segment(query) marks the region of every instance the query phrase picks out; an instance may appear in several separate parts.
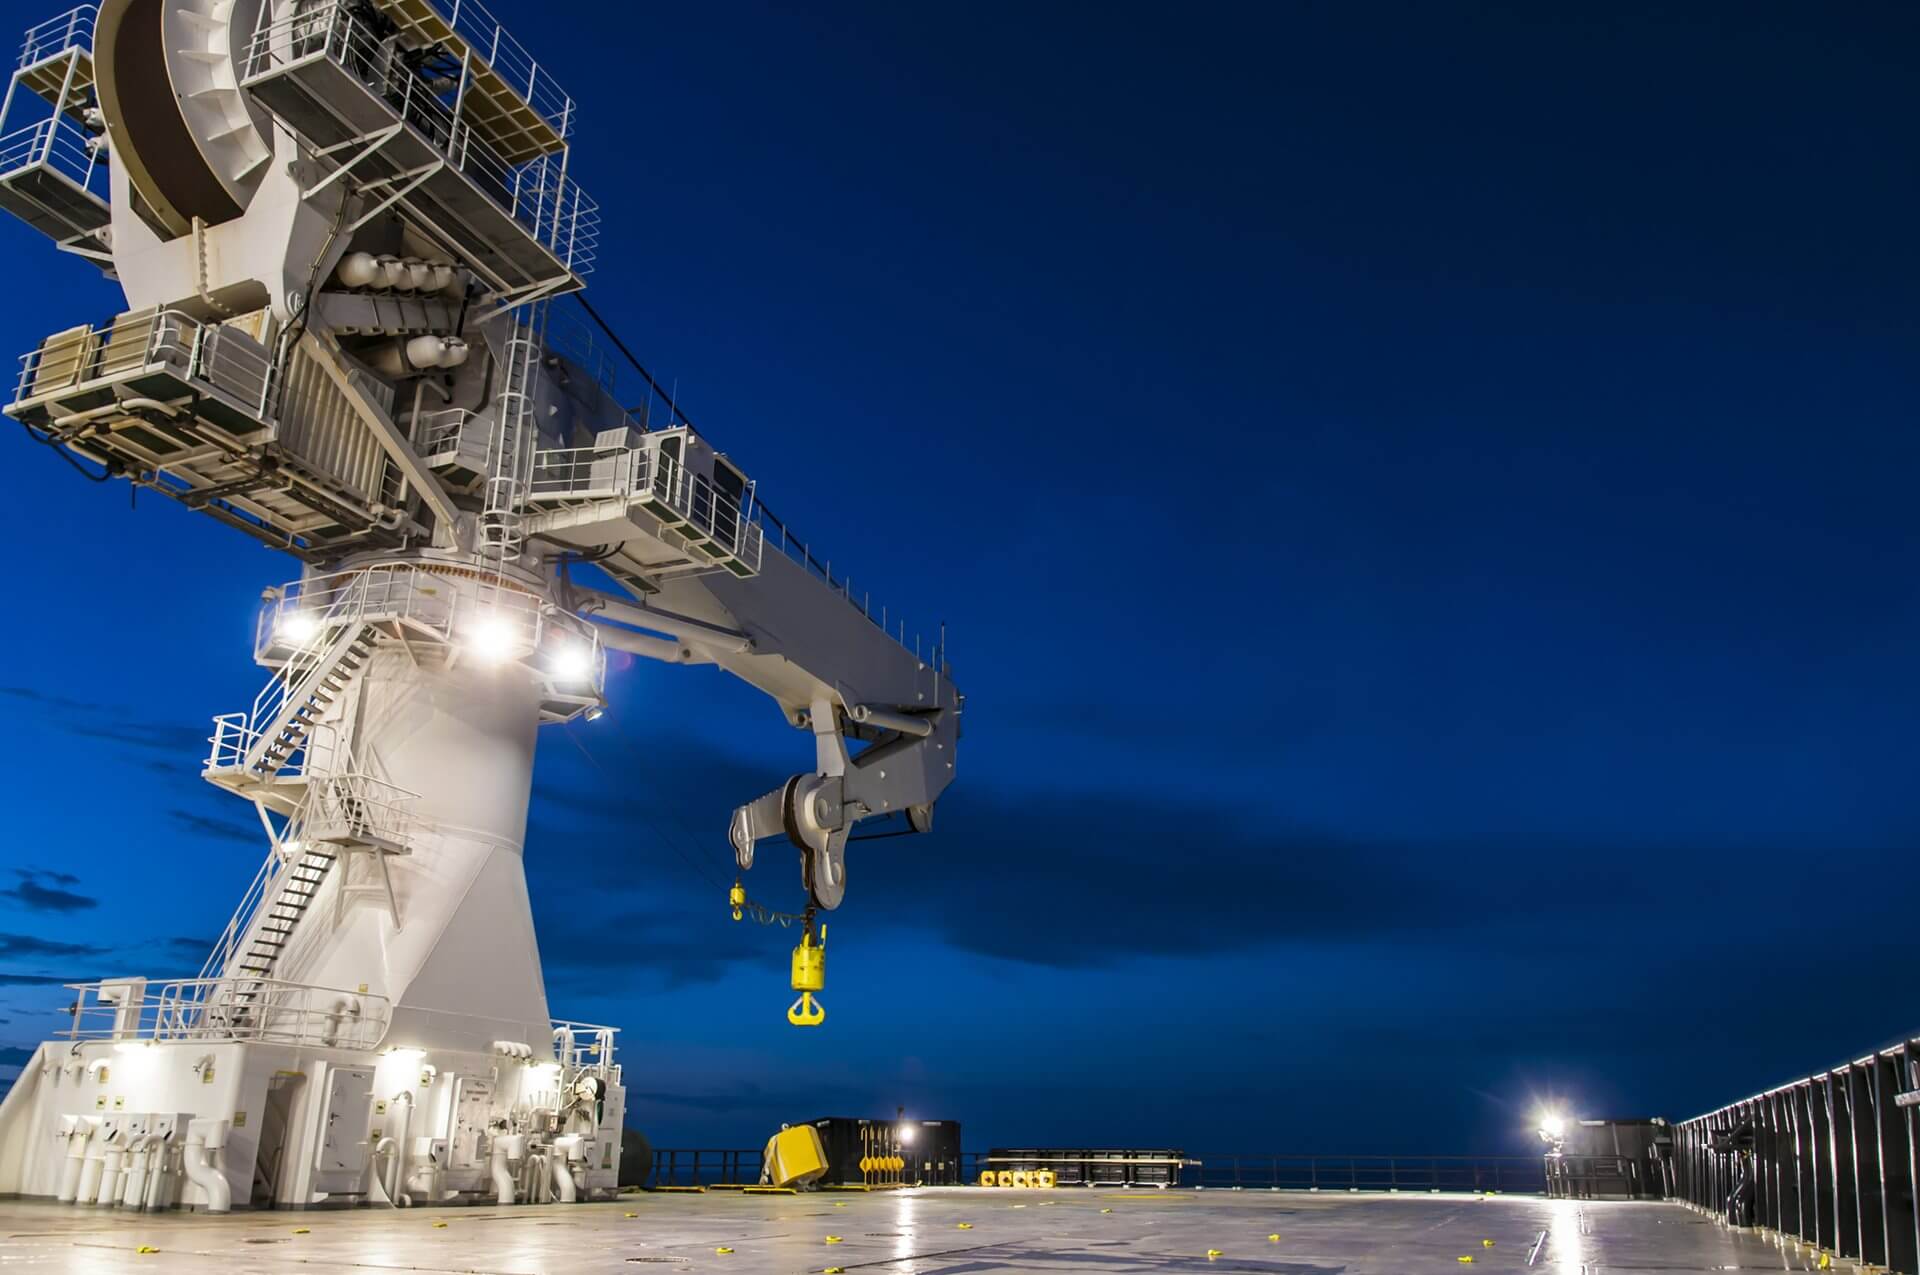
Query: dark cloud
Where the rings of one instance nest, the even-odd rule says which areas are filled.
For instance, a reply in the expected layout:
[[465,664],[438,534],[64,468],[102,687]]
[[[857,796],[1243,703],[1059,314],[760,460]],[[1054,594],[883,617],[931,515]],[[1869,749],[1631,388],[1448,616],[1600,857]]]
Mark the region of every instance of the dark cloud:
[[[1601,918],[1641,890],[1631,859],[1614,852],[1480,855],[1441,847],[1360,844],[1298,828],[1267,828],[1241,812],[1134,792],[1060,793],[1049,800],[974,778],[942,800],[933,834],[853,843],[849,850],[849,908],[896,918],[958,950],[1053,967],[1102,967],[1142,955],[1204,955],[1327,941],[1469,945],[1524,942],[1585,917]],[[685,908],[704,916],[735,873],[722,831],[732,807],[776,786],[784,776],[749,765],[694,738],[678,737],[646,750],[653,764],[604,783],[602,774],[546,774],[536,792],[529,842],[536,905],[562,890],[577,900],[582,879],[615,890],[645,890],[650,906],[645,918],[610,909],[604,929],[617,935],[645,922],[629,946],[634,962],[672,961],[680,982],[716,977],[735,957],[711,950],[712,928],[685,923]],[[773,906],[799,906],[795,852],[779,839],[762,843],[748,891]],[[1700,856],[1671,855],[1667,889],[1701,890]]]
[[581,943],[571,937],[578,932],[572,918],[556,914],[537,920],[537,933],[550,936],[570,936],[566,944],[542,955],[542,966],[553,986],[569,987],[599,981],[608,965],[643,971],[658,978],[667,989],[716,982],[735,964],[766,961],[766,948],[750,941],[753,936],[732,930],[717,931],[711,920],[718,907],[698,911],[690,907],[616,913],[593,921],[594,942]]
[[85,738],[102,740],[181,759],[181,768],[190,768],[207,755],[207,730],[187,726],[122,718],[90,723],[82,722],[68,723],[65,727],[69,733]]
[[215,941],[207,938],[191,936],[172,936],[161,941],[162,946],[173,953],[203,955],[211,951]]
[[96,955],[106,950],[95,945],[71,943],[14,933],[0,932],[0,959],[47,956],[81,956]]
[[35,1051],[34,1047],[14,1046],[0,1046],[0,1066],[23,1066],[31,1059]]
[[82,977],[67,975],[24,974],[0,973],[0,986],[28,987],[49,986],[88,981]]
[[16,869],[15,874],[19,879],[17,885],[0,891],[0,896],[7,896],[30,910],[42,912],[70,913],[96,907],[99,899],[59,887],[78,884],[78,878],[66,873],[39,869]]
[[0,695],[27,704],[60,712],[59,726],[68,733],[82,738],[102,740],[187,759],[182,765],[192,765],[192,759],[204,756],[207,748],[205,729],[173,723],[161,723],[124,716],[121,705],[78,700],[19,686],[0,686]]
[[16,686],[0,686],[0,695],[50,708],[56,708],[69,711],[98,712],[104,707],[97,703],[77,700],[45,693],[31,688]]
[[239,821],[206,816],[199,813],[178,808],[170,808],[164,813],[185,831],[196,836],[249,845],[258,845],[264,840],[264,834],[258,826]]

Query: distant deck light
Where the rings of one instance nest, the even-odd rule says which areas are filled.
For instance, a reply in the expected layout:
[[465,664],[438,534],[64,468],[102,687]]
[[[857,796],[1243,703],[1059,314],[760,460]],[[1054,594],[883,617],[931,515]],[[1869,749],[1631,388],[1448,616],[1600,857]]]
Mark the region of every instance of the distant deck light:
[[277,636],[287,641],[303,644],[311,640],[319,631],[320,626],[319,619],[311,611],[296,609],[281,612],[275,622],[274,631]]

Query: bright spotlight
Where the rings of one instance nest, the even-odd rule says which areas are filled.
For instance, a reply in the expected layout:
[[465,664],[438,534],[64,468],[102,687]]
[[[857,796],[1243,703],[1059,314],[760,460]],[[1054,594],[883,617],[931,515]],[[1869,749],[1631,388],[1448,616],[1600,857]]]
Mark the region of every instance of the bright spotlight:
[[898,1141],[903,1145],[911,1145],[914,1141],[916,1130],[910,1125],[901,1125],[897,1132]]
[[312,612],[303,610],[281,611],[275,622],[275,634],[285,640],[302,645],[311,640],[319,631],[319,620]]
[[584,643],[569,641],[557,648],[550,660],[553,673],[558,679],[569,682],[582,682],[590,679],[593,671],[593,653],[591,647]]
[[502,663],[513,654],[515,636],[512,627],[501,617],[496,615],[484,617],[469,628],[465,636],[466,643],[473,653],[489,663]]
[[1551,1141],[1558,1141],[1565,1133],[1566,1123],[1563,1117],[1555,1114],[1548,1113],[1541,1116],[1539,1122],[1539,1131],[1543,1139]]

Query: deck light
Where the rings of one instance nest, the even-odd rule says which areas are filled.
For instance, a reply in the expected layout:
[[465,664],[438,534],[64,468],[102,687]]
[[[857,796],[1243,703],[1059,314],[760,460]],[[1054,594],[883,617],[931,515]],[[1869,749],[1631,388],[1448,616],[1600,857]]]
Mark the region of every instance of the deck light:
[[473,652],[486,662],[498,664],[509,658],[513,654],[514,636],[512,627],[499,615],[491,615],[481,619],[471,626],[466,635],[466,643]]
[[588,680],[591,676],[593,668],[593,654],[590,647],[582,643],[569,641],[557,649],[552,658],[551,665],[554,675],[563,681],[576,682]]
[[310,611],[296,609],[281,612],[276,620],[274,628],[275,634],[284,640],[302,645],[310,640],[319,632],[319,619]]

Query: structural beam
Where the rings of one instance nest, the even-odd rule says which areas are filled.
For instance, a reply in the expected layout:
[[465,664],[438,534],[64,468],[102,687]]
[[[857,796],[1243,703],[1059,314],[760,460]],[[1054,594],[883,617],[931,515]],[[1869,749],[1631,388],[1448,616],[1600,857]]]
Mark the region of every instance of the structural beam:
[[438,519],[451,528],[457,519],[458,511],[448,493],[383,409],[353,381],[346,368],[343,352],[333,334],[308,332],[301,337],[302,345],[340,390],[389,456],[406,476],[411,486],[418,490]]

